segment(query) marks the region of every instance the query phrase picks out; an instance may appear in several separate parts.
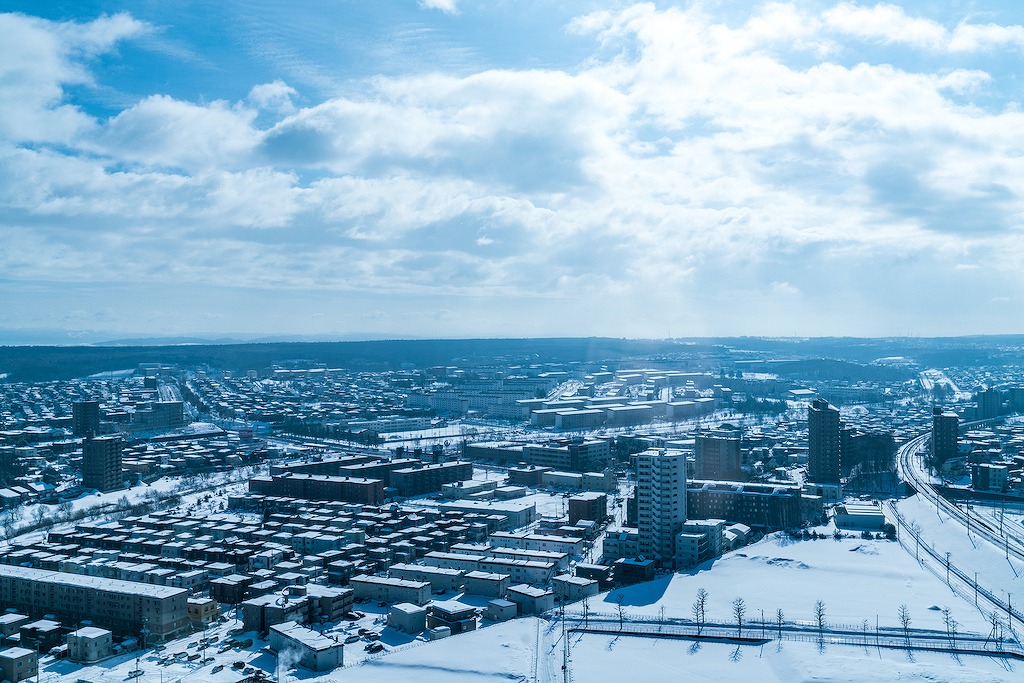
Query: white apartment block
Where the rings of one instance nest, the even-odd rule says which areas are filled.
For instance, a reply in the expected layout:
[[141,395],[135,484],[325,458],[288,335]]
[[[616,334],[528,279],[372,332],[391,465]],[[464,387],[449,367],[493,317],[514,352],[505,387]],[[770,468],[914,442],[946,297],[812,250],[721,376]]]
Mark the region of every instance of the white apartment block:
[[676,537],[683,529],[683,525],[686,520],[686,454],[681,450],[650,449],[637,454],[638,552],[641,557],[652,560],[659,566],[675,569],[677,565]]

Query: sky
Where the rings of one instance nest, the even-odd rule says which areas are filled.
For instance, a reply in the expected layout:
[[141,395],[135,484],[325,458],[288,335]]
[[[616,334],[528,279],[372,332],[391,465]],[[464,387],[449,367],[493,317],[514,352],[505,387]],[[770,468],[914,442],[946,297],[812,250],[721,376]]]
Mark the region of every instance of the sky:
[[478,337],[599,336],[652,338],[731,335],[814,336],[925,336],[1023,332],[1024,194],[1024,5],[1018,2],[929,0],[902,3],[717,1],[664,3],[485,0],[164,2],[155,0],[0,2],[0,341],[117,338],[135,336]]

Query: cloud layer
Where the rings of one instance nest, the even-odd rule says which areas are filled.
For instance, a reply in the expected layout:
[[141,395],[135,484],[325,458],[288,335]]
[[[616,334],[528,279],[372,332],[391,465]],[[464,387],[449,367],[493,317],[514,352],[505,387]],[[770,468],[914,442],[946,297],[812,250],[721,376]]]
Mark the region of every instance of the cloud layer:
[[[124,14],[62,24],[20,14],[1,15],[0,90],[0,289],[12,303],[0,323],[12,328],[70,325],[84,317],[69,291],[119,292],[120,302],[96,302],[97,326],[144,332],[368,332],[430,335],[601,334],[629,336],[712,334],[947,334],[1020,330],[1007,312],[1021,296],[1024,118],[1006,73],[1020,63],[1024,27],[960,19],[950,26],[890,4],[842,3],[811,11],[802,4],[766,3],[740,17],[721,16],[702,2],[664,10],[645,4],[583,14],[564,29],[593,43],[591,56],[571,69],[493,68],[458,74],[424,68],[409,76],[352,78],[342,93],[323,98],[279,79],[252,83],[247,97],[187,101],[153,90],[107,117],[89,112],[71,97],[76,88],[98,88],[119,49],[161,29]],[[432,1],[454,21],[469,20],[467,8]]]

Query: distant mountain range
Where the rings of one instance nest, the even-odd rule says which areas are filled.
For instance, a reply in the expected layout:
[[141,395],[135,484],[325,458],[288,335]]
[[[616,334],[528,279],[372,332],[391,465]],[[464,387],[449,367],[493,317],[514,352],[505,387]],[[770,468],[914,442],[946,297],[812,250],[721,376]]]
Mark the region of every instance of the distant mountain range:
[[905,358],[907,363],[935,367],[1024,364],[1024,336],[941,338],[768,338],[754,337],[653,340],[608,338],[476,339],[420,339],[305,341],[303,336],[269,337],[241,341],[235,338],[159,337],[67,342],[45,346],[28,344],[0,346],[0,379],[10,382],[70,379],[137,367],[141,362],[236,371],[264,370],[274,366],[299,366],[317,363],[331,367],[378,371],[446,365],[468,368],[491,365],[517,365],[582,363],[589,369],[643,368],[727,372],[742,368],[755,369],[750,363],[763,360],[767,370],[784,373],[797,370],[841,378],[864,379],[891,375],[873,362],[880,359]]
[[[167,346],[190,345],[212,345],[258,343],[321,342],[365,341],[378,340],[385,337],[379,334],[363,333],[324,335],[262,335],[240,334],[209,336],[161,336],[133,335],[112,339],[110,332],[56,330],[52,329],[0,330],[0,346]],[[417,339],[413,336],[390,336],[386,338]]]

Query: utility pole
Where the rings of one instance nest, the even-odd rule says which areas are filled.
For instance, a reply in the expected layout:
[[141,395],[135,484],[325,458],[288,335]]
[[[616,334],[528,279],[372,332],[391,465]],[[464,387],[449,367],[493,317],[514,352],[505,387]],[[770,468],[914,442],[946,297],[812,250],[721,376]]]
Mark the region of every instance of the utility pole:
[[569,644],[564,611],[564,601],[560,603],[560,607],[562,631],[563,649],[563,663],[562,667],[563,673],[563,683],[569,683],[570,678],[569,671]]

